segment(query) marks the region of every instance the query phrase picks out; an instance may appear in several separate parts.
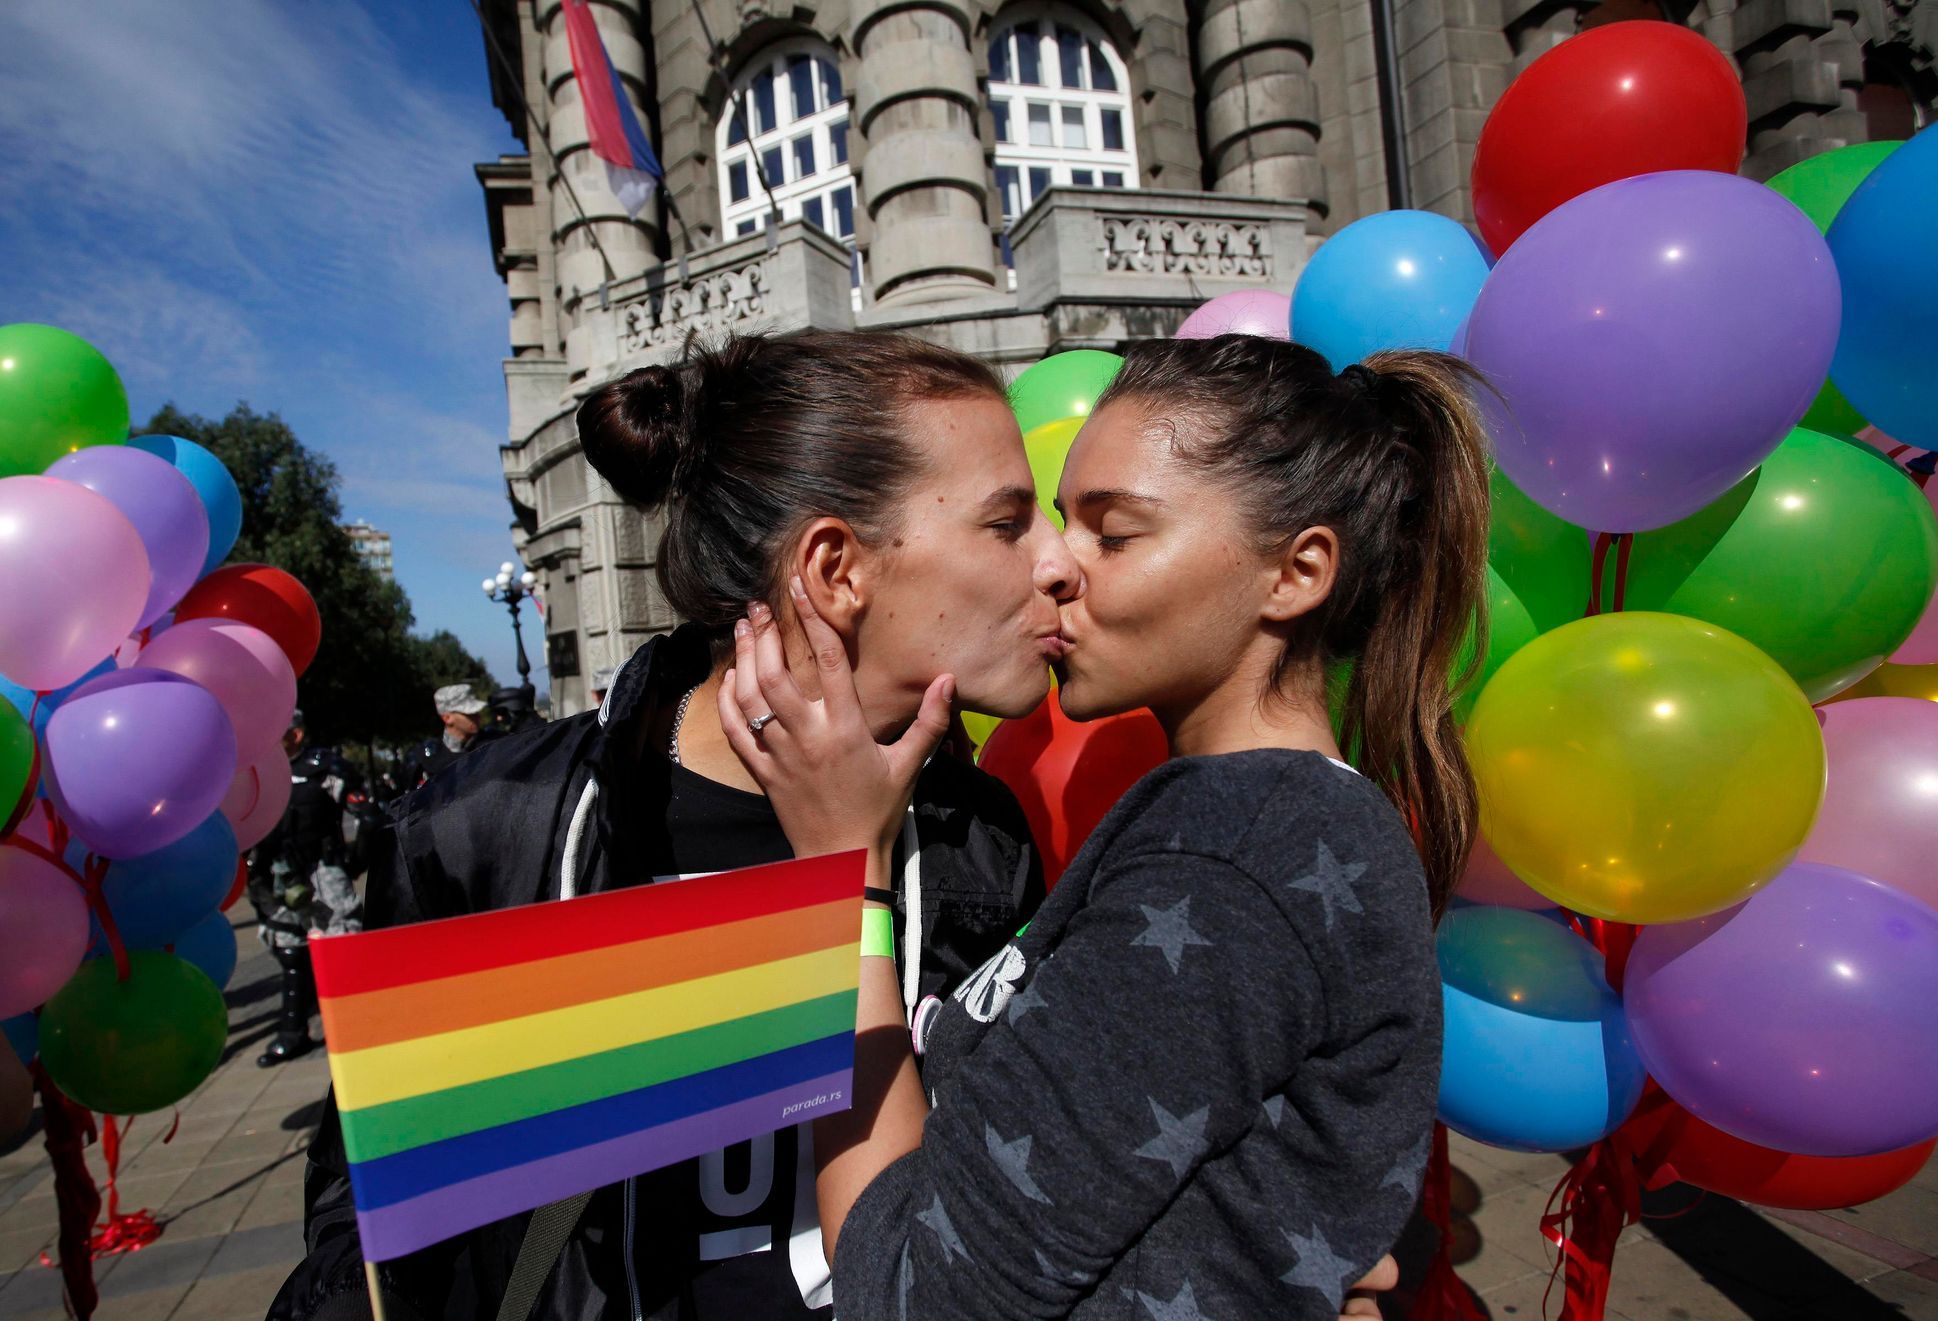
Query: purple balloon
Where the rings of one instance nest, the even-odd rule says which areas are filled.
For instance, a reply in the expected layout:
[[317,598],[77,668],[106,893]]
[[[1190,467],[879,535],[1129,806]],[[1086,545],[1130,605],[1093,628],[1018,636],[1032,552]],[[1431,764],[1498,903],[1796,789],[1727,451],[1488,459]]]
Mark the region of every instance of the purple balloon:
[[1289,337],[1290,297],[1266,290],[1241,290],[1220,295],[1203,304],[1189,315],[1173,337],[1181,339],[1210,338],[1225,334],[1241,334],[1284,340]]
[[1620,180],[1575,197],[1539,221],[1505,254],[1489,276],[1471,313],[1464,353],[1502,395],[1482,394],[1501,467],[1522,491],[1569,522],[1600,532],[1640,532],[1676,522],[1719,498],[1769,456],[1807,409],[1824,379],[1837,339],[1841,306],[1837,275],[1827,246],[1811,221],[1782,195],[1749,180],[1711,171],[1670,171]]
[[134,858],[167,846],[187,835],[219,808],[236,770],[236,740],[223,706],[199,684],[168,672],[143,668],[112,672],[82,686],[57,709],[48,724],[44,745],[44,774],[49,796],[75,836],[94,852],[110,859]]
[[1938,1134],[1938,1032],[1933,1025],[1933,1006],[1938,1004],[1938,910],[1855,872],[1813,862],[1791,865],[1741,906],[1699,920],[1644,928],[1628,962],[1624,998],[1635,1043],[1651,1075],[1677,1101],[1698,1117],[1735,1136],[1776,1150],[1818,1156],[1857,1156],[1894,1151]]
[[45,475],[72,481],[98,493],[115,505],[134,526],[146,549],[151,575],[150,589],[137,627],[146,627],[165,614],[200,577],[209,546],[209,516],[192,483],[168,462],[152,454],[122,445],[92,446],[64,456],[49,467]]

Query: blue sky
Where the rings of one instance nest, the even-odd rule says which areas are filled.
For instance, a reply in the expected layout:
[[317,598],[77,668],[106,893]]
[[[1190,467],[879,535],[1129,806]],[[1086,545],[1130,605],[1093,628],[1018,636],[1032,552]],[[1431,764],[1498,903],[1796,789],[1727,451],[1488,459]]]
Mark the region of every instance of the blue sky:
[[[489,97],[484,47],[468,0],[330,0],[92,0],[7,5],[0,20],[0,320],[60,324],[95,343],[121,371],[137,426],[164,402],[217,417],[241,401],[282,414],[305,443],[329,455],[341,470],[343,509],[393,533],[398,578],[410,595],[421,631],[450,627],[507,682],[514,674],[508,617],[480,592],[480,580],[512,554],[497,448],[505,433],[506,296],[492,266],[484,208],[472,165],[519,148]],[[527,647],[542,662],[538,631],[527,611]]]

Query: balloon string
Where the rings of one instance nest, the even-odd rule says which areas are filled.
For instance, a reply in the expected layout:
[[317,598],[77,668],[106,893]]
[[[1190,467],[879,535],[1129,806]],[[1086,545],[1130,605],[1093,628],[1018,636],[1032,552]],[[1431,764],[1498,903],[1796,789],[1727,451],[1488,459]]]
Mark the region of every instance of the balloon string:
[[147,1209],[125,1214],[119,1211],[117,1182],[121,1142],[136,1120],[133,1116],[119,1122],[110,1114],[102,1116],[101,1141],[107,1176],[104,1186],[107,1196],[106,1223],[89,1238],[90,1255],[97,1258],[124,1252],[137,1252],[155,1240],[162,1234],[162,1227]]
[[1613,613],[1623,611],[1633,538],[1633,533],[1603,533],[1595,533],[1592,552],[1590,593],[1585,616],[1592,617],[1603,613],[1602,592],[1608,552],[1613,547],[1616,551],[1616,567],[1610,609]]
[[1585,612],[1585,617],[1593,617],[1601,614],[1601,594],[1606,556],[1612,540],[1612,535],[1607,533],[1597,533],[1594,538],[1591,560],[1591,577],[1589,597]]
[[103,893],[102,885],[111,864],[109,860],[90,853],[86,858],[83,880],[89,904],[101,928],[116,966],[118,980],[122,982],[129,980],[131,970],[128,954]]

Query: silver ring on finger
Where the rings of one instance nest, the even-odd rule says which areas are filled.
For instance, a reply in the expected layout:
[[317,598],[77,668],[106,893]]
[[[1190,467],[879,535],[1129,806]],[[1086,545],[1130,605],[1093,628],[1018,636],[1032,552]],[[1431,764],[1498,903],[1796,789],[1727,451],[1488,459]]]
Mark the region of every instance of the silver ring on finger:
[[755,736],[759,736],[765,727],[777,718],[772,712],[749,719],[747,723],[749,731]]

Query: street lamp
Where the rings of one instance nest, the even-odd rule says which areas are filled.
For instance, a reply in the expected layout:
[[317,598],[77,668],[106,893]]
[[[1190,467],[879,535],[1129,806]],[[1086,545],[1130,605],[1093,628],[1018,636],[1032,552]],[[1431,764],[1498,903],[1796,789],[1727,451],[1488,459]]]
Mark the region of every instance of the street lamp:
[[523,644],[519,604],[536,591],[537,575],[529,570],[519,573],[515,564],[508,561],[501,564],[495,576],[485,578],[482,583],[483,590],[489,599],[506,604],[511,616],[516,646],[516,664],[520,679],[520,690],[525,694],[528,705],[533,702],[535,690],[529,680],[530,664]]

